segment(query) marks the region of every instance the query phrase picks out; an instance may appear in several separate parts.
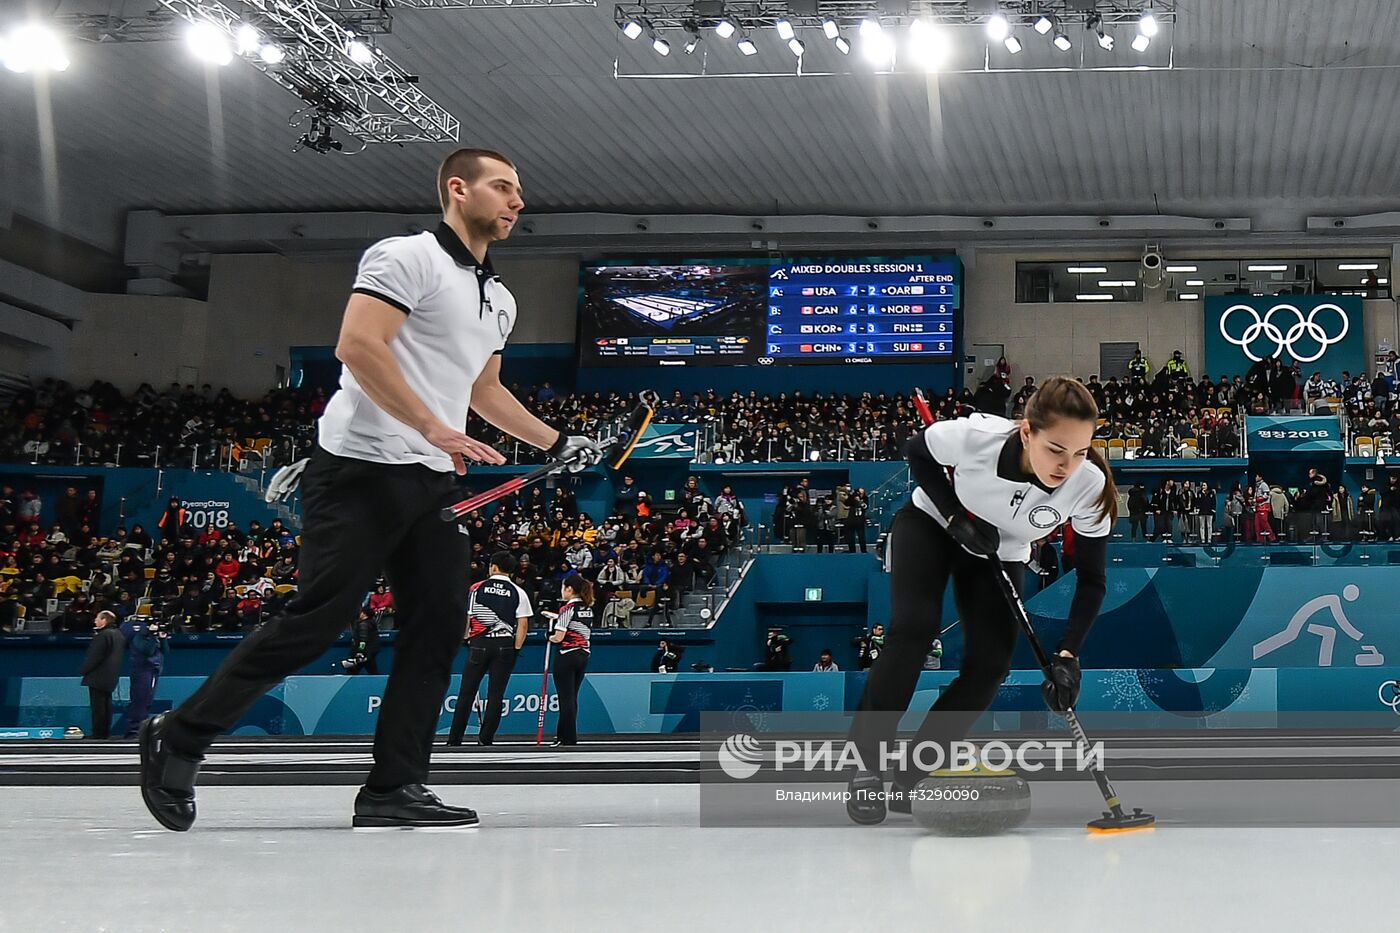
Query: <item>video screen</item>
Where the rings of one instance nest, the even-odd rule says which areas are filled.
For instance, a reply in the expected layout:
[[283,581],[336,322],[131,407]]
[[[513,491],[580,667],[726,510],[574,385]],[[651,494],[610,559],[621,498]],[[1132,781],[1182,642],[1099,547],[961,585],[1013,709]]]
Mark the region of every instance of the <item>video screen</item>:
[[693,366],[754,364],[762,354],[761,333],[769,269],[767,264],[732,264],[724,265],[621,265],[588,267],[583,274],[583,306],[579,326],[581,366],[611,366],[666,365]]

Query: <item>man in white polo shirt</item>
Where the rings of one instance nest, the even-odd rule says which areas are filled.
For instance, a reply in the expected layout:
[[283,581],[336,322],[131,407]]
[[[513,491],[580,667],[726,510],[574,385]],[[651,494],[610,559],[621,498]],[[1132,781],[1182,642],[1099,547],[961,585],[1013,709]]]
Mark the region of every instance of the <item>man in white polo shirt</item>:
[[582,470],[602,458],[596,442],[556,430],[530,414],[499,382],[500,356],[517,318],[514,298],[492,270],[486,247],[508,237],[524,205],[517,171],[506,157],[488,149],[461,149],[447,157],[437,173],[443,220],[436,230],[378,241],[364,253],[344,317],[336,352],[343,365],[341,385],[318,422],[318,443],[302,478],[303,527],[297,593],[282,613],[245,639],[195,694],[173,711],[144,723],[139,740],[143,800],[163,827],[188,830],[196,816],[194,786],[203,752],[270,688],[323,653],[355,618],[363,597],[381,572],[387,572],[394,594],[398,627],[394,660],[376,728],[373,767],[354,804],[356,828],[474,828],[476,812],[444,804],[425,786],[432,742],[467,610],[470,538],[439,518],[469,460],[502,464],[500,453],[463,433],[469,407],[494,426]]

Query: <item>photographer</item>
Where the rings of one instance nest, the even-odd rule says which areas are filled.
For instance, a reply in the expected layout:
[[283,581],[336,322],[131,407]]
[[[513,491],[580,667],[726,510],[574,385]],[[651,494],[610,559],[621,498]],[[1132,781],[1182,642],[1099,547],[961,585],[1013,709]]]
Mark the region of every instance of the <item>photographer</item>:
[[778,672],[790,670],[792,662],[790,652],[792,639],[777,628],[769,628],[765,648],[765,658],[761,670]]
[[339,663],[346,673],[355,674],[363,672],[378,674],[376,658],[380,648],[380,635],[377,621],[369,608],[361,608],[359,616],[352,628],[351,656]]
[[136,738],[140,725],[147,717],[162,670],[169,643],[170,629],[151,616],[132,616],[123,627],[131,652],[130,687],[130,703],[127,709],[125,738]]
[[672,646],[665,638],[658,641],[658,649],[651,661],[650,670],[654,673],[664,674],[677,672],[680,661],[680,655],[683,650],[682,646]]
[[857,648],[858,658],[858,669],[867,670],[875,663],[884,647],[885,636],[883,623],[875,623],[868,634],[863,634],[852,640],[852,645]]

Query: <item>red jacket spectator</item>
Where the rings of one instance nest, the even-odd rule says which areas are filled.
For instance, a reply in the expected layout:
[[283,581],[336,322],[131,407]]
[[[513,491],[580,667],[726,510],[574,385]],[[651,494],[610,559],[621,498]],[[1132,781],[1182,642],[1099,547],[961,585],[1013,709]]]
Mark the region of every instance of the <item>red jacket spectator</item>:
[[369,608],[372,613],[377,614],[393,607],[393,597],[391,592],[386,591],[382,593],[376,592],[371,594],[369,598]]
[[236,578],[241,568],[240,564],[232,555],[228,555],[217,564],[215,568],[215,574],[227,585],[231,585],[233,580]]

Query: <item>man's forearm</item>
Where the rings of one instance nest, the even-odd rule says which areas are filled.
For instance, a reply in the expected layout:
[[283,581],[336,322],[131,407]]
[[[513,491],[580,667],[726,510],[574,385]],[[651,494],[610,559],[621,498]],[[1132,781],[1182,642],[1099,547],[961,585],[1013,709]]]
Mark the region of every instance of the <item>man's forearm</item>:
[[[339,349],[337,356],[350,370],[356,381],[375,404],[396,419],[424,434],[438,419],[408,385],[398,364],[387,344],[374,340],[359,340],[347,347]],[[460,430],[465,426],[465,416],[462,424],[450,426]]]
[[474,389],[471,407],[476,413],[493,426],[540,449],[548,449],[558,438],[561,432],[542,421],[530,412],[501,384],[486,386],[479,385]]

